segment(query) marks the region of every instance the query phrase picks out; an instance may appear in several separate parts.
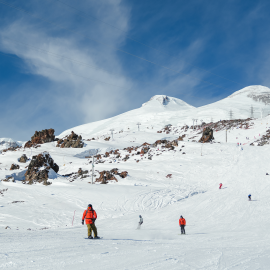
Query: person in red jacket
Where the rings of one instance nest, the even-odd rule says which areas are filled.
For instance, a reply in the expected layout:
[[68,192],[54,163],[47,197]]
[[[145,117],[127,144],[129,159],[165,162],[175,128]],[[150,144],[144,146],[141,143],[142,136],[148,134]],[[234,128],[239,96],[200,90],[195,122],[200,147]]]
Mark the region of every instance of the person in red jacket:
[[219,184],[219,189],[223,188],[222,187],[222,183]]
[[186,220],[182,217],[184,216],[180,216],[179,223],[179,225],[181,229],[181,234],[185,234],[185,230]]
[[82,225],[84,225],[84,220],[86,220],[86,223],[88,231],[88,237],[89,239],[93,239],[92,234],[92,230],[94,233],[94,239],[98,239],[101,237],[98,237],[97,233],[97,229],[95,225],[95,220],[97,219],[97,215],[95,210],[93,209],[91,204],[89,204],[87,210],[84,211],[82,218]]

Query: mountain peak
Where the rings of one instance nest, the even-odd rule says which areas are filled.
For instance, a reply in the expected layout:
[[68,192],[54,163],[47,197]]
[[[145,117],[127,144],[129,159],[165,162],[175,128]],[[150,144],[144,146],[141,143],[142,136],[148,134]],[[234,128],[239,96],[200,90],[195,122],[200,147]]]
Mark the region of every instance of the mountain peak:
[[143,104],[142,103],[142,107],[151,107],[162,108],[170,110],[178,110],[194,108],[194,107],[188,104],[182,100],[177,98],[166,96],[168,95],[156,95],[152,97],[151,97],[149,101]]

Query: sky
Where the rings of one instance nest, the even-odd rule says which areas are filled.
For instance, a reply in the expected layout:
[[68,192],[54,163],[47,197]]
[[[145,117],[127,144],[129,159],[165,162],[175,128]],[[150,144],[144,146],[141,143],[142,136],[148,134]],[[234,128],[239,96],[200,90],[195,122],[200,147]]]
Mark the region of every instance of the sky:
[[228,1],[211,0],[177,1],[148,0],[148,1],[94,0],[52,0],[38,1],[0,0],[0,115],[0,137],[8,137],[18,140],[29,140],[36,130],[54,128],[56,135],[67,129],[83,124],[108,118],[138,107],[155,95],[166,95],[179,98],[196,107],[215,102],[249,85],[259,85],[270,86],[270,16],[270,2],[265,0],[261,1],[238,0]]

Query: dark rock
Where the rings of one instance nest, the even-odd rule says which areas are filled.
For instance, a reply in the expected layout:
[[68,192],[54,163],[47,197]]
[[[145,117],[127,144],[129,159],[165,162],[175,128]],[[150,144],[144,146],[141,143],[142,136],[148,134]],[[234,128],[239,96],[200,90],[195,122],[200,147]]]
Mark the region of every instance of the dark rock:
[[22,163],[26,163],[28,160],[27,156],[24,154],[19,158],[19,160],[18,161]]
[[79,175],[88,174],[88,170],[83,171],[81,168],[79,168],[78,173]]
[[20,166],[16,164],[12,164],[10,170],[15,170],[20,169]]
[[105,171],[105,170],[99,173],[100,174],[99,178],[96,178],[96,182],[101,182],[103,184],[107,184],[109,180],[110,181],[114,180],[117,182],[118,182],[117,178],[114,176],[118,175],[122,178],[126,178],[128,174],[127,170],[120,173],[119,172],[117,168],[115,168],[109,171]]
[[39,144],[45,144],[43,143],[53,142],[55,140],[54,129],[47,129],[40,131],[36,131],[34,135],[32,136],[30,141],[29,141],[25,144],[24,148],[28,148],[33,147]]
[[55,171],[57,173],[59,170],[59,166],[55,163],[54,162],[49,153],[45,152],[33,157],[31,161],[25,174],[25,182],[29,184],[33,184],[35,182],[39,182],[39,183],[43,182],[44,185],[48,185],[52,183],[48,182],[47,183],[49,171],[51,169]]
[[201,139],[200,138],[199,142],[204,142],[202,143],[208,142],[210,142],[214,139],[213,134],[213,129],[209,128],[211,127],[207,127],[203,129],[203,133]]
[[6,178],[1,181],[8,182],[15,182],[15,181],[14,177],[10,176]]
[[81,136],[76,134],[72,131],[71,134],[63,138],[58,140],[57,143],[57,147],[66,148],[83,148],[84,144]]

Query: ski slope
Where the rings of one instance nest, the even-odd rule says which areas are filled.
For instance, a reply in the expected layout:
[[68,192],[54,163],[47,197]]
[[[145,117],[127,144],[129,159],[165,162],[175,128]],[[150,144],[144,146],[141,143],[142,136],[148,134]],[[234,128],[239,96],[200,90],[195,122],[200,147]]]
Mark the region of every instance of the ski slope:
[[[35,148],[4,152],[0,156],[0,180],[12,174],[17,182],[0,182],[0,234],[1,240],[0,269],[141,269],[145,270],[158,269],[269,269],[270,260],[269,213],[270,176],[269,161],[269,145],[260,146],[249,146],[269,129],[270,116],[259,119],[255,119],[249,129],[236,128],[228,131],[226,144],[224,129],[214,133],[216,144],[202,144],[191,141],[190,137],[200,138],[199,130],[187,130],[187,135],[174,150],[168,151],[156,149],[151,161],[144,156],[138,156],[140,162],[136,162],[133,156],[125,162],[121,161],[100,163],[95,165],[95,170],[101,171],[117,168],[121,171],[128,171],[127,179],[117,178],[118,182],[111,182],[106,185],[98,184],[91,185],[91,176],[71,182],[64,175],[75,172],[80,168],[90,170],[91,165],[85,155],[95,149],[101,154],[113,149],[123,149],[129,146],[139,146],[145,142],[152,143],[160,139],[174,140],[179,134],[156,133],[158,129],[169,122],[159,123],[158,119],[152,121],[153,129],[142,125],[139,132],[136,127],[122,132],[115,131],[114,140],[104,141],[105,122],[121,125],[119,118],[104,120],[103,124],[97,122],[74,128],[75,133],[80,131],[85,139],[95,136],[96,140],[86,141],[84,148],[73,149],[56,147],[56,142],[47,143]],[[16,161],[23,153],[30,157],[47,150],[60,168],[57,178],[51,179],[52,185],[46,186],[41,184],[25,185],[20,181],[29,162],[23,164]],[[94,206],[98,216],[96,224],[101,240],[88,240],[86,226],[81,225],[81,217],[89,202]],[[157,102],[149,111],[149,115],[153,115],[153,110],[164,111],[173,118],[175,113],[175,106],[184,106],[183,111],[195,109],[175,100],[170,110],[165,109],[169,102],[158,96],[161,100],[152,99],[150,103]],[[181,214],[187,220],[186,235],[180,235],[178,220]],[[20,164],[21,169],[12,171],[8,170],[12,163]],[[144,220],[141,230],[136,230],[140,214]],[[247,200],[248,193],[252,195],[252,201]],[[69,134],[67,130],[58,137]],[[223,188],[219,190],[219,183],[223,183]],[[172,178],[166,178],[167,174],[172,174]],[[236,145],[241,142],[241,147]]]

